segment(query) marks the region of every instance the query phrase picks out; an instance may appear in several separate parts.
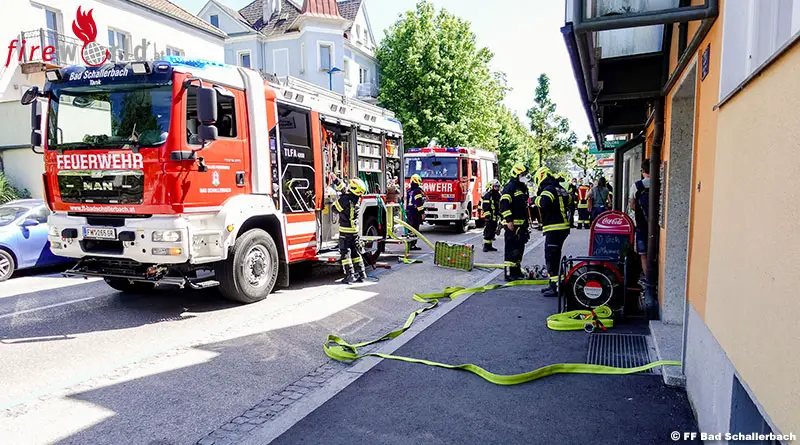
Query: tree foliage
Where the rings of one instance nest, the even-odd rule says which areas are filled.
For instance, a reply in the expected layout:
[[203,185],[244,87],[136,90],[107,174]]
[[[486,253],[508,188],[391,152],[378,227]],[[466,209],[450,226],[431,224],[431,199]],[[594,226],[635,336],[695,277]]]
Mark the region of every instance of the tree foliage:
[[577,141],[577,137],[570,127],[568,119],[556,114],[556,104],[550,99],[550,80],[546,74],[541,74],[538,79],[533,107],[528,110],[527,115],[531,122],[531,130],[533,134],[534,144],[538,155],[535,163],[532,167],[543,165],[548,158],[561,161],[565,160],[560,155],[570,153]]
[[596,156],[590,153],[589,141],[591,141],[591,137],[587,135],[587,136],[583,143],[580,147],[576,147],[573,153],[571,160],[575,165],[583,170],[583,176],[585,177],[589,175],[589,173],[594,171],[598,164]]
[[19,189],[9,182],[6,176],[0,171],[0,204],[19,199],[30,198],[30,194],[27,189]]
[[488,65],[494,55],[486,48],[479,48],[469,23],[443,10],[437,12],[429,0],[421,0],[414,10],[408,11],[388,30],[376,53],[382,76],[382,86],[378,102],[395,113],[403,124],[406,146],[426,146],[434,137],[444,146],[475,146],[488,149],[496,149],[498,145],[500,103],[505,93],[502,74],[492,73]]
[[497,138],[498,142],[498,154],[501,173],[501,177],[506,178],[513,165],[518,162],[522,162],[529,165],[532,158],[536,156],[532,136],[516,114],[512,113],[509,109],[503,107],[500,112],[498,117],[499,129]]

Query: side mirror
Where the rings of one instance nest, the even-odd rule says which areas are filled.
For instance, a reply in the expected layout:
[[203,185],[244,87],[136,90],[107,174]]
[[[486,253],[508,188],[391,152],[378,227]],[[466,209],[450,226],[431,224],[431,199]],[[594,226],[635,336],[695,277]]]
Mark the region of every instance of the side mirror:
[[474,176],[470,178],[470,182],[475,182],[476,180],[476,176],[475,178]]
[[27,219],[23,221],[21,225],[23,227],[29,227],[38,226],[39,224],[40,223],[36,220],[32,219]]
[[27,106],[34,102],[39,95],[39,90],[38,86],[32,86],[24,93],[21,99],[21,104]]
[[205,125],[212,125],[216,123],[218,117],[217,112],[218,111],[217,104],[217,93],[215,89],[211,87],[200,87],[197,94],[198,118],[201,123]]
[[31,148],[34,153],[43,154],[45,151],[37,151],[37,148],[43,147],[43,138],[41,132],[41,123],[42,115],[40,111],[40,101],[35,101],[31,103]]
[[198,128],[198,138],[203,142],[216,140],[218,137],[218,128],[213,125],[200,125]]

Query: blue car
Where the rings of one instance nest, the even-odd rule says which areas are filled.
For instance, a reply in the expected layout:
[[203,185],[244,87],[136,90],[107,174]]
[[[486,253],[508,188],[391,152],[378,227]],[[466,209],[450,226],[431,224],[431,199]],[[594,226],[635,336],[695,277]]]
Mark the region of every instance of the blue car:
[[71,261],[67,258],[55,256],[51,251],[48,239],[48,231],[47,218],[50,212],[42,200],[19,200],[0,205],[0,282],[4,281],[11,277],[15,270],[27,268],[48,266]]

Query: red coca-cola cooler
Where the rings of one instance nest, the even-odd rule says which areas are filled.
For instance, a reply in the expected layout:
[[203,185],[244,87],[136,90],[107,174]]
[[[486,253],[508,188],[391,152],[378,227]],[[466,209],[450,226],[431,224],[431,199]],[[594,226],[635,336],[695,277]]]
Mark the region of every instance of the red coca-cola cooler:
[[564,257],[561,264],[562,278],[559,288],[559,306],[562,311],[593,309],[602,305],[609,306],[616,315],[622,315],[626,312],[638,312],[639,293],[628,295],[637,290],[630,286],[629,272],[631,263],[635,260],[634,237],[634,223],[627,214],[617,211],[608,211],[599,215],[591,225],[588,255],[583,257]]

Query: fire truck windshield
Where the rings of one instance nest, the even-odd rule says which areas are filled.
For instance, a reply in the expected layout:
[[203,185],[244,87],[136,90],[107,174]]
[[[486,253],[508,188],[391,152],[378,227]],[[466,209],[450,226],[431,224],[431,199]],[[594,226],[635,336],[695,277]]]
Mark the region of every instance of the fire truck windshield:
[[410,178],[413,174],[418,174],[424,179],[458,179],[458,159],[454,157],[421,157],[417,158],[411,157],[406,157],[405,164],[406,178]]
[[150,147],[161,145],[166,141],[169,129],[172,100],[172,87],[168,85],[129,84],[113,85],[87,86],[59,89],[52,92],[48,113],[48,148],[52,150],[59,149],[86,149],[96,147],[113,147],[117,148]]

